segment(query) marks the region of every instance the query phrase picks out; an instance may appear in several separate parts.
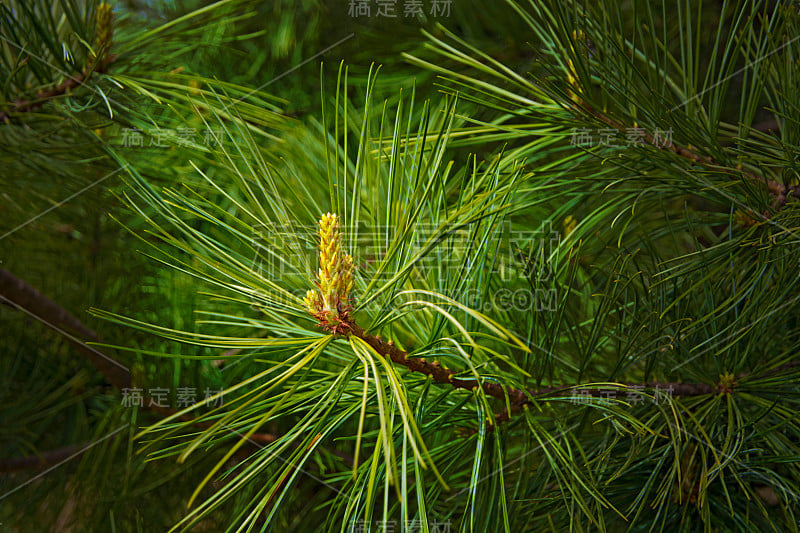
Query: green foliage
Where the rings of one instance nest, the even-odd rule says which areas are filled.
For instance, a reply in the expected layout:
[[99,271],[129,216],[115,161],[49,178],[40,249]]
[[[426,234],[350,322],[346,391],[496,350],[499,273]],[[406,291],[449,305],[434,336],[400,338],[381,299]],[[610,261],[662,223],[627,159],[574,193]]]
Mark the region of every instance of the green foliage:
[[[135,2],[116,7],[111,48],[99,46],[95,2],[10,2],[2,8],[2,183],[7,215],[0,227],[3,268],[16,273],[97,330],[90,345],[130,369],[131,388],[166,387],[173,407],[182,386],[199,389],[198,402],[167,409],[124,405],[127,397],[81,357],[67,331],[47,334],[12,302],[0,309],[5,350],[0,401],[3,457],[21,457],[83,443],[90,446],[43,476],[17,471],[0,481],[0,521],[14,529],[252,531],[529,531],[797,531],[800,481],[798,266],[800,111],[800,26],[795,5],[763,2],[481,2],[452,5],[453,18],[392,21],[348,17],[346,4],[225,1],[158,8]],[[318,277],[318,220],[328,211],[340,217],[342,249],[356,260],[352,309],[341,310],[336,330],[311,315],[303,299]],[[135,128],[147,134],[143,147],[123,141]],[[212,132],[187,141],[177,131]],[[161,146],[149,143],[156,130],[165,132]],[[90,190],[62,206],[63,200],[84,187]]]

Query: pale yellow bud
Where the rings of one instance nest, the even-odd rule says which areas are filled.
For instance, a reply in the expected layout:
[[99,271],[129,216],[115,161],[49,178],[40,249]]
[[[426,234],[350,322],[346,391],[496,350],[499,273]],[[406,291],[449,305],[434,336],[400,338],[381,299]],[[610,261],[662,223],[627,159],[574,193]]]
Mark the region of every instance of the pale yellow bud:
[[335,332],[347,318],[347,313],[350,308],[349,301],[353,285],[353,275],[354,265],[352,256],[343,252],[338,218],[335,214],[327,213],[320,218],[319,239],[320,263],[318,271],[318,291],[310,290],[306,295],[304,302],[307,309]]

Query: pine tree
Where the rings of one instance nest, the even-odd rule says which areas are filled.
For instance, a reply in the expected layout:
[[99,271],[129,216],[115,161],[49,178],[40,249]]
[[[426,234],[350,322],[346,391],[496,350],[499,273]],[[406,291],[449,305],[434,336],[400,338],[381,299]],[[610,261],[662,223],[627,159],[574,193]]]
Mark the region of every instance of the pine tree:
[[0,524],[11,531],[694,531],[797,531],[800,375],[798,222],[800,130],[800,12],[790,2],[478,2],[452,5],[450,17],[429,8],[406,18],[409,3],[375,2],[371,10],[395,8],[397,17],[360,17],[343,3],[231,0],[175,5],[34,1],[0,3],[3,221],[0,226],[2,362]]

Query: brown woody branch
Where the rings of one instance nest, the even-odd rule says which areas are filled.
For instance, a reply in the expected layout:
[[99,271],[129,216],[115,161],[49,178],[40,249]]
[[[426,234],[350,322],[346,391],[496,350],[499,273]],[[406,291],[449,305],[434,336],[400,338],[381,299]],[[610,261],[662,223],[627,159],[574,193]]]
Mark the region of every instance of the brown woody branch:
[[[350,333],[361,339],[372,347],[376,352],[397,364],[430,377],[437,383],[446,383],[457,389],[472,391],[480,387],[486,395],[505,401],[507,397],[511,410],[505,409],[495,416],[497,423],[508,421],[512,415],[538,399],[575,389],[576,386],[555,386],[525,390],[501,386],[500,383],[457,378],[456,371],[444,367],[438,362],[429,362],[422,358],[409,358],[406,352],[398,348],[390,341],[384,341],[380,337],[368,333],[355,323],[350,323],[348,327]],[[721,383],[714,385],[703,383],[663,382],[653,381],[644,384],[638,383],[627,383],[623,386],[660,390],[678,397],[689,397],[731,392],[735,383]],[[579,388],[583,394],[594,397],[606,397],[610,389],[592,388]],[[800,360],[781,365],[761,375],[770,375],[781,371],[800,366]],[[748,375],[744,373],[737,376],[737,380]]]
[[89,80],[93,73],[105,73],[109,64],[116,59],[116,55],[108,55],[100,60],[95,64],[89,65],[81,72],[48,89],[38,91],[36,98],[31,100],[23,99],[18,99],[7,109],[0,112],[0,122],[5,122],[14,114],[34,111],[40,108],[48,101],[53,98],[67,94],[68,92],[85,84]]
[[[766,184],[769,193],[773,198],[772,207],[777,211],[783,207],[790,196],[800,200],[800,185],[792,185],[780,183],[774,180],[767,180],[751,172],[740,169],[733,169],[721,164],[709,156],[701,154],[694,150],[671,143],[667,144],[658,142],[652,135],[643,131],[642,135],[649,145],[659,149],[671,151],[676,154],[695,163],[726,172],[736,172],[746,179],[752,181]],[[626,130],[626,125],[598,111],[584,102],[583,108],[589,113],[612,128],[622,131]],[[769,218],[768,212],[763,217]]]
[[[110,54],[110,49],[113,43],[113,9],[108,3],[102,2],[97,6],[96,19],[95,50],[81,73],[74,76],[67,75],[67,79],[51,88],[40,90],[37,94],[37,98],[33,100],[17,99],[12,105],[10,109],[0,111],[0,122],[7,122],[11,114],[29,112],[39,108],[52,98],[66,94],[71,90],[84,85],[89,79],[93,73],[105,73],[108,65],[116,59],[116,55]],[[23,60],[23,64],[29,60],[30,56]],[[15,45],[22,51],[24,51],[22,47]]]
[[[110,356],[85,343],[88,342],[101,342],[97,334],[66,310],[21,279],[4,269],[0,268],[0,302],[25,313],[61,335],[89,360],[111,385],[121,390],[130,388],[132,383],[130,370]],[[63,459],[76,451],[76,447],[68,447],[33,456],[0,460],[0,472],[43,467]],[[160,406],[153,402],[149,396],[144,395],[141,408],[167,416],[175,414],[176,410]],[[250,440],[255,444],[267,444],[276,440],[278,436],[268,433],[259,433],[251,436]],[[193,423],[195,427],[206,428],[212,424]],[[182,415],[179,420],[188,421],[194,420],[188,415]],[[345,453],[339,456],[347,460]]]
[[34,469],[44,468],[61,462],[77,454],[83,449],[91,446],[91,442],[81,444],[73,445],[35,455],[5,459],[0,460],[0,472],[13,472]]
[[93,342],[99,342],[98,335],[70,313],[21,279],[4,269],[0,268],[0,301],[4,300],[13,307],[19,309],[60,334],[88,359],[110,384],[120,389],[129,388],[131,383],[131,378],[129,369],[111,357],[86,344],[86,341]]

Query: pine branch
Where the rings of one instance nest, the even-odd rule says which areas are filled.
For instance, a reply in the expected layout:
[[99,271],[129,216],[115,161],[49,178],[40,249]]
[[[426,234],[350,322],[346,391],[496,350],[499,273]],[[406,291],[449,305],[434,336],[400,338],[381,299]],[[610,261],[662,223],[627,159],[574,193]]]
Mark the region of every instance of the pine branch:
[[[752,181],[767,184],[769,195],[773,197],[772,208],[777,211],[783,207],[790,196],[800,200],[800,185],[793,185],[780,183],[774,180],[766,180],[762,177],[742,169],[732,169],[720,163],[711,157],[701,154],[694,150],[671,143],[667,144],[658,142],[653,135],[647,132],[642,132],[643,137],[647,144],[658,149],[671,151],[679,156],[696,163],[727,172],[737,172],[747,179]],[[588,104],[582,101],[584,110],[602,122],[622,132],[628,129],[627,125],[596,110]],[[770,218],[770,214],[766,211],[763,215],[766,220]]]
[[[372,347],[375,352],[408,369],[431,377],[435,382],[450,384],[453,388],[473,391],[479,387],[485,394],[507,402],[507,408],[496,416],[498,422],[509,420],[511,415],[532,403],[534,399],[573,389],[578,385],[559,385],[533,390],[524,390],[505,386],[493,381],[488,382],[455,377],[459,372],[444,367],[437,361],[429,362],[422,358],[409,358],[408,353],[396,347],[392,341],[384,341],[379,337],[368,333],[355,322],[351,315],[350,293],[353,285],[353,267],[352,257],[343,251],[338,215],[327,213],[321,217],[319,235],[320,265],[316,285],[318,290],[309,290],[306,295],[305,306],[308,312],[318,320],[318,326],[335,336],[355,335]],[[730,392],[735,384],[735,377],[725,374],[717,387],[703,383],[669,383],[627,384],[627,386],[662,388],[678,396],[699,396],[722,392]],[[597,389],[581,389],[586,395],[601,396],[609,391]]]
[[[102,342],[96,333],[67,311],[32,287],[6,270],[0,268],[0,301],[8,302],[12,307],[23,311],[63,336],[83,354],[84,354],[109,383],[120,390],[130,388],[132,383],[130,371],[123,365],[108,355],[85,343],[84,340],[98,343]],[[148,395],[144,395],[141,408],[170,417],[178,411],[153,403]],[[274,442],[278,437],[268,433],[253,434],[250,439],[254,444]],[[30,458],[19,458],[20,465],[29,465],[21,468],[37,468],[36,461]],[[194,423],[193,425],[204,429],[211,426],[211,424]],[[188,414],[178,418],[183,421],[194,420]],[[83,337],[84,341],[78,338],[67,330]],[[4,468],[0,462],[0,472]]]
[[109,53],[113,38],[112,15],[112,9],[109,4],[103,3],[98,6],[97,15],[97,29],[95,43],[97,51],[81,72],[74,76],[70,76],[64,81],[53,87],[39,91],[35,100],[20,99],[15,100],[10,109],[0,111],[0,122],[5,122],[10,119],[11,114],[30,112],[39,109],[50,99],[67,94],[71,90],[86,84],[94,73],[105,73],[109,64],[116,60],[116,56]]
[[[505,387],[495,382],[477,382],[471,379],[463,379],[454,377],[458,372],[441,366],[439,362],[429,362],[422,358],[409,358],[407,353],[394,345],[392,341],[384,341],[380,337],[368,333],[355,323],[349,323],[348,332],[363,340],[378,353],[396,364],[431,377],[438,383],[447,383],[458,389],[473,391],[479,386],[485,394],[505,401],[507,396],[511,410],[505,409],[494,417],[498,423],[507,421],[526,406],[532,404],[534,399],[538,399],[575,389],[576,385],[559,385],[535,389],[522,390],[511,387]],[[735,385],[734,377],[729,379],[722,379],[715,385],[704,383],[664,382],[655,381],[644,383],[623,383],[624,387],[633,387],[669,391],[673,397],[690,397],[733,392]],[[597,388],[580,388],[583,394],[593,397],[606,397],[609,389]],[[800,365],[800,361],[794,361],[781,365],[760,375],[771,375]],[[736,380],[749,376],[749,373],[742,373],[735,377]]]
[[44,468],[61,462],[69,458],[74,455],[78,455],[82,450],[87,449],[92,445],[92,441],[81,444],[72,445],[34,455],[4,459],[0,460],[0,471],[5,473]]
[[91,65],[85,68],[83,72],[68,78],[59,84],[47,90],[40,90],[37,94],[36,99],[30,100],[20,99],[16,100],[10,108],[0,112],[0,122],[4,122],[10,119],[12,114],[29,112],[34,111],[40,108],[48,101],[53,98],[67,94],[71,90],[80,87],[88,82],[93,73],[105,73],[108,65],[116,59],[116,56],[109,56],[95,65]]
[[95,342],[101,341],[95,332],[86,326],[69,312],[25,282],[4,269],[0,268],[0,300],[5,300],[11,304],[63,336],[81,352],[105,378],[110,384],[120,389],[131,387],[131,376],[128,369],[113,358],[86,344],[86,341]]

